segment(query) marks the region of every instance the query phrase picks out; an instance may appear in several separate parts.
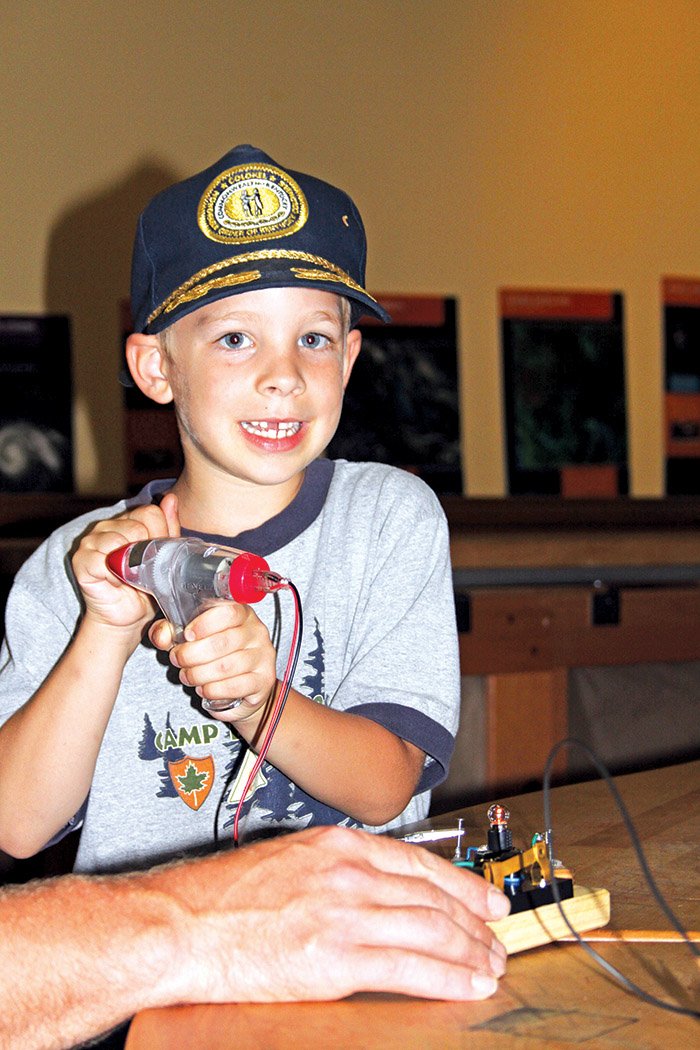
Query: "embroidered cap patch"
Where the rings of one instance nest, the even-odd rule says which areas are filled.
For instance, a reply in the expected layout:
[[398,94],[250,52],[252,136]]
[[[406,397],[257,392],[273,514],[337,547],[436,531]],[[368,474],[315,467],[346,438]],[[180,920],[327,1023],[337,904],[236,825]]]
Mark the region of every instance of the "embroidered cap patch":
[[203,233],[210,239],[217,242],[242,244],[287,236],[299,230],[308,219],[308,205],[304,194],[294,179],[275,165],[243,164],[224,171],[208,186],[201,198],[198,209],[198,223]]

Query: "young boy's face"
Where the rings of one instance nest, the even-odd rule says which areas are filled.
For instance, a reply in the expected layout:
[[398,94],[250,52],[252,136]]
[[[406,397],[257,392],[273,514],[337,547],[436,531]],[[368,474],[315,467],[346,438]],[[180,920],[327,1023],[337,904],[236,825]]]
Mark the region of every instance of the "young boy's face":
[[348,333],[341,297],[317,289],[283,287],[239,293],[204,306],[174,323],[166,334],[163,366],[174,398],[189,470],[197,464],[255,485],[295,485],[306,466],[323,452],[334,434],[340,417],[343,394],[362,341],[356,329]]

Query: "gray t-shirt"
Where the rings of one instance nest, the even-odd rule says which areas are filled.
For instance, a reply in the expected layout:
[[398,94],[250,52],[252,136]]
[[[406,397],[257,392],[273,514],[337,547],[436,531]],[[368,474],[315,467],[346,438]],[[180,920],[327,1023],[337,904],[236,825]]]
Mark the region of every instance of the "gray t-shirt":
[[[432,492],[416,477],[385,465],[319,460],[309,466],[299,495],[285,510],[258,529],[233,537],[206,537],[265,557],[274,571],[292,580],[302,599],[304,630],[293,686],[318,702],[374,720],[427,753],[423,773],[415,794],[402,814],[375,832],[426,816],[431,788],[445,779],[457,729],[459,706],[458,656],[447,527],[442,509]],[[203,712],[197,694],[181,685],[166,656],[144,641],[129,660],[99,754],[89,798],[71,826],[82,827],[76,870],[107,871],[147,866],[171,857],[215,848],[231,841],[234,812],[255,757],[242,743],[232,728]],[[95,520],[122,514],[127,504],[122,502],[72,521],[54,532],[19,570],[7,603],[5,640],[0,651],[0,725],[35,692],[65,650],[80,614],[79,595],[71,573],[69,551]],[[354,820],[311,797],[265,761],[240,818],[241,841],[316,824],[358,824]],[[292,642],[294,612],[291,594],[283,591],[254,605],[277,645],[279,678],[283,675]],[[155,482],[130,503],[156,500],[173,482]]]

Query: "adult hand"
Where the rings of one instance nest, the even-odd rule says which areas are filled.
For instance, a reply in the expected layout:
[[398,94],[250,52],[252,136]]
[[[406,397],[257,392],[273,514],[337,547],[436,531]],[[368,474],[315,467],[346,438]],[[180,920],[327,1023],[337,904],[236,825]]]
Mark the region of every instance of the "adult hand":
[[68,876],[0,891],[0,969],[0,1046],[13,1050],[59,1050],[99,1035],[145,1008],[194,1003],[334,1000],[359,991],[400,993],[434,999],[473,1000],[492,994],[505,967],[505,951],[484,922],[507,913],[507,899],[489,883],[418,847],[359,831],[332,827],[311,829],[202,859],[181,861],[149,872],[118,876]]
[[[509,912],[506,896],[482,878],[459,869],[426,850],[361,831],[328,827],[310,829],[162,872],[152,877],[182,902],[184,920],[178,970],[177,1000],[193,1002],[258,1002],[337,999],[362,990],[399,993],[435,999],[473,1000],[491,996],[505,970],[506,951],[485,923]],[[197,951],[187,960],[187,945],[197,945]]]

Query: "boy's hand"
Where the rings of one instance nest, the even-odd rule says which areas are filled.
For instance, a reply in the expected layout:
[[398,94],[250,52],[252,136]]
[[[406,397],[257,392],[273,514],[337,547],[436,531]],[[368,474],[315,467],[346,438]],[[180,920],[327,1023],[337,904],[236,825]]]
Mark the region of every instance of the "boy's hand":
[[122,629],[134,636],[134,645],[140,640],[143,629],[153,617],[157,607],[150,596],[126,584],[111,572],[107,565],[106,556],[112,551],[128,543],[166,536],[180,535],[176,496],[169,494],[163,498],[161,506],[151,505],[138,507],[119,517],[100,521],[84,536],[72,559],[73,571],[85,602],[85,616],[96,623]]
[[239,722],[261,716],[276,684],[276,654],[267,629],[250,606],[228,601],[216,604],[200,614],[185,628],[185,641],[172,647],[172,632],[169,624],[161,621],[153,625],[149,636],[156,647],[170,650],[170,662],[180,670],[180,680],[185,686],[193,687],[202,699],[217,704],[240,702],[226,710],[219,711],[209,708],[211,714],[223,721]]

